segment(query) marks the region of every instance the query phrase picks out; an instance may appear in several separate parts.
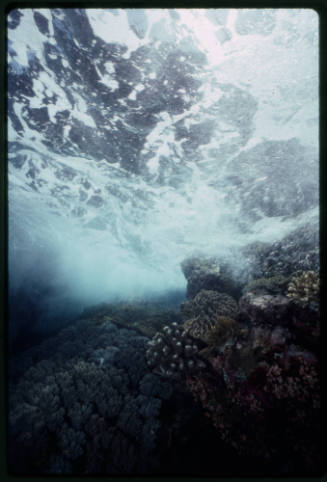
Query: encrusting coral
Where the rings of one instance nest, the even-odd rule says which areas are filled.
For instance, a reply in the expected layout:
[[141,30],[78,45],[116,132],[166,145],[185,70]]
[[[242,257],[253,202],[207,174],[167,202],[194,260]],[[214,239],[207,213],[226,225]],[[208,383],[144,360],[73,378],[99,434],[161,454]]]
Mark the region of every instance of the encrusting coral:
[[201,290],[195,297],[193,300],[182,303],[181,308],[181,314],[184,321],[200,317],[207,320],[209,324],[213,324],[215,319],[220,316],[225,316],[235,319],[238,312],[238,306],[234,298],[227,294],[218,292],[211,290]]
[[211,327],[206,332],[203,339],[207,344],[211,346],[218,347],[224,343],[228,339],[246,333],[246,329],[242,328],[242,326],[233,319],[225,316],[221,316],[217,318],[217,322]]
[[[291,344],[289,335],[280,328],[274,328],[273,333],[268,329],[256,334],[250,334],[243,341],[239,338],[233,342],[224,344],[215,356],[207,357],[211,367],[201,374],[192,374],[186,377],[186,383],[196,400],[200,402],[206,414],[216,428],[222,440],[233,446],[239,454],[260,456],[272,460],[276,453],[287,453],[289,458],[300,462],[307,452],[311,452],[312,460],[306,460],[304,470],[311,469],[317,461],[318,452],[317,445],[319,429],[319,370],[317,358],[313,354]],[[275,426],[275,425],[284,427],[284,434]]]
[[277,275],[267,278],[258,278],[246,284],[242,291],[243,294],[249,291],[257,293],[266,294],[283,294],[287,287],[287,283],[289,282],[289,278],[281,275]]

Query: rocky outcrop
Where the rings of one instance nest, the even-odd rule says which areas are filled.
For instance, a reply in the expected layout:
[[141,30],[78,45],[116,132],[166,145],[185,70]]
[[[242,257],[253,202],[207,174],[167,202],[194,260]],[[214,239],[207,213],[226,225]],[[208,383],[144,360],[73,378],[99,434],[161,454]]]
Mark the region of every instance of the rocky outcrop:
[[300,226],[292,231],[281,240],[271,244],[258,242],[247,245],[242,251],[243,264],[249,280],[256,278],[269,278],[277,275],[287,277],[298,271],[304,271],[311,270],[319,273],[320,261],[319,236],[319,220],[315,218],[309,222]]
[[185,260],[181,263],[181,268],[187,281],[187,298],[193,298],[201,290],[205,290],[218,291],[222,293],[228,293],[231,295],[239,295],[240,287],[238,283],[235,279],[230,269],[226,263],[220,263],[216,258],[196,257],[192,257]]
[[240,308],[240,314],[250,320],[252,324],[288,324],[291,314],[292,304],[288,298],[281,295],[258,294],[248,291],[240,300],[239,306]]
[[[188,336],[203,344],[198,356],[207,361],[207,370],[186,375],[186,384],[196,400],[201,404],[206,415],[216,429],[221,439],[234,448],[238,454],[248,457],[255,455],[277,467],[287,473],[296,468],[305,473],[314,473],[319,468],[320,377],[318,341],[319,337],[319,276],[316,270],[318,264],[317,237],[307,226],[295,231],[281,241],[272,245],[259,244],[253,245],[244,250],[252,264],[247,283],[242,286],[242,295],[237,303],[231,296],[233,292],[227,290],[234,285],[219,283],[220,271],[217,262],[186,261],[182,268],[188,281],[188,294],[195,293],[194,298],[183,303],[181,309],[184,329]],[[210,289],[201,289],[197,292],[201,282],[210,284]],[[295,271],[301,266],[311,270]],[[220,292],[222,285],[225,292]]]

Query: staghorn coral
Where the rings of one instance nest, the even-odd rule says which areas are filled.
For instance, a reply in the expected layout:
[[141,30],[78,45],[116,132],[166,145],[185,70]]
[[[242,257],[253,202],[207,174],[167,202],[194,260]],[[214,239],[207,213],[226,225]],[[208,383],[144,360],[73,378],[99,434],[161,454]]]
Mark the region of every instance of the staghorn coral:
[[162,332],[158,332],[148,343],[149,347],[146,353],[148,365],[153,368],[154,372],[166,377],[179,378],[187,373],[205,368],[205,364],[198,356],[199,349],[197,343],[188,336],[181,326],[174,322],[170,326],[166,325]]
[[319,301],[319,296],[320,284],[319,277],[318,273],[314,271],[309,270],[307,271],[301,271],[294,274],[289,283],[287,296],[297,303],[304,305],[308,305],[310,304],[317,308]]

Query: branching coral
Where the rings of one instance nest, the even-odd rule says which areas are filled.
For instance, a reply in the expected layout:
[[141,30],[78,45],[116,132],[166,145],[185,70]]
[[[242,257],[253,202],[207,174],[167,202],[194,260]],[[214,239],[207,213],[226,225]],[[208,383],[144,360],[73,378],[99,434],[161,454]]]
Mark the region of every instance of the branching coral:
[[[150,469],[155,460],[153,453],[157,443],[157,433],[161,426],[160,415],[162,400],[167,400],[172,394],[171,383],[149,372],[145,359],[146,339],[132,330],[120,329],[109,322],[95,325],[80,319],[76,324],[62,331],[48,343],[30,350],[27,360],[34,361],[14,383],[10,382],[9,413],[10,462],[13,471],[20,470],[25,473],[109,473],[141,473]],[[26,357],[22,364],[26,367]]]
[[149,366],[153,368],[156,373],[168,377],[179,378],[186,373],[205,368],[205,364],[198,356],[199,347],[187,334],[183,329],[183,327],[174,322],[170,326],[166,325],[162,332],[158,332],[153,339],[149,341],[149,347],[146,353]]
[[302,304],[306,305],[311,304],[318,305],[319,301],[320,282],[318,273],[309,270],[296,273],[292,278],[288,286],[288,292],[287,296],[296,302]]

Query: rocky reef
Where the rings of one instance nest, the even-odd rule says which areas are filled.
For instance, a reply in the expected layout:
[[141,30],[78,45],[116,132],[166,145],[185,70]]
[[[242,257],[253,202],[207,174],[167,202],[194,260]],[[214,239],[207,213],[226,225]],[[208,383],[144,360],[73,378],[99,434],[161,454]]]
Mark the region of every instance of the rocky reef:
[[[276,249],[276,245],[268,247],[255,251],[253,245],[247,251],[258,269],[234,281],[226,262],[220,267],[218,259],[203,257],[189,258],[181,264],[187,280],[187,299],[182,302],[179,311],[148,303],[128,303],[102,304],[85,310],[79,319],[53,337],[9,360],[9,462],[12,472],[23,474],[188,474],[200,469],[192,453],[204,450],[207,474],[239,474],[242,469],[248,474],[291,475],[317,475],[321,468],[320,425],[320,381],[319,336],[320,332],[319,277],[315,247],[311,244],[307,252],[313,255],[300,260],[297,252],[283,246],[277,266],[266,262]],[[222,460],[217,461],[212,447],[218,447]],[[291,235],[286,238],[286,246],[295,237]],[[283,257],[287,250],[289,257],[287,263]]]
[[239,290],[239,285],[232,275],[230,268],[226,263],[220,263],[217,259],[204,257],[193,257],[185,259],[181,264],[181,268],[185,277],[187,280],[187,297],[192,299],[201,290],[211,290],[225,293],[225,292],[237,294]]
[[[226,284],[220,292],[218,283],[210,286],[210,291],[201,290],[190,300],[182,304],[181,311],[187,335],[206,344],[197,355],[207,361],[207,371],[186,375],[186,384],[223,440],[234,448],[238,454],[248,456],[255,455],[278,464],[282,472],[291,473],[297,470],[307,473],[315,472],[320,463],[320,377],[318,341],[319,337],[319,275],[316,268],[315,247],[311,245],[309,252],[313,254],[301,262],[296,251],[291,259],[290,249],[287,266],[282,256],[276,266],[270,264],[267,270],[267,260],[258,249],[256,253],[258,266],[257,277],[251,275],[242,287],[242,296],[237,300],[231,298],[232,290],[227,295]],[[201,283],[205,271],[211,278],[213,270],[219,278],[219,267],[216,259],[210,268],[209,258],[204,258],[203,265],[198,257],[193,263],[189,260],[181,266],[191,288],[188,293],[196,293],[197,275]],[[264,248],[272,256],[277,245]],[[300,265],[310,266],[311,270],[297,271]],[[286,238],[286,246],[294,238],[294,234]],[[283,245],[282,255],[287,250]]]
[[[320,469],[320,374],[319,351],[320,318],[319,301],[319,263],[317,239],[304,227],[288,235],[281,243],[252,245],[244,250],[257,270],[250,270],[236,281],[232,280],[232,270],[224,263],[220,267],[218,259],[198,256],[184,260],[181,267],[187,281],[187,300],[181,304],[182,325],[178,327],[178,336],[181,340],[187,338],[190,347],[194,343],[194,367],[201,360],[206,369],[179,373],[194,398],[200,405],[222,441],[234,449],[238,457],[257,457],[277,467],[279,472],[288,474],[297,473],[311,474]],[[160,364],[170,364],[172,351],[162,351],[160,358]],[[150,366],[158,366],[153,357],[153,351],[161,335],[157,334],[152,341]],[[304,243],[300,252],[294,249],[296,235],[304,235]],[[174,376],[169,370],[164,374]]]

